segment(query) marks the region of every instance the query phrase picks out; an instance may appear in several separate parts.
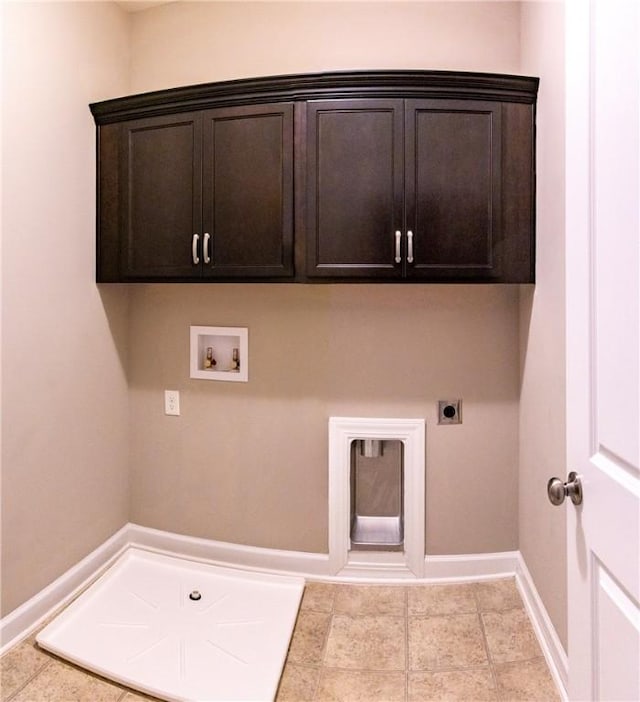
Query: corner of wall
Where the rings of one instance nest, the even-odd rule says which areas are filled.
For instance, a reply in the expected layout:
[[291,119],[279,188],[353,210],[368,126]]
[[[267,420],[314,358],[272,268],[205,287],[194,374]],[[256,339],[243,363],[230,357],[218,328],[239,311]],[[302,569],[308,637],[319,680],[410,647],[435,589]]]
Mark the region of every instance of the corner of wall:
[[[523,2],[520,9],[521,55],[521,72],[540,76],[537,118],[537,220],[536,286],[520,290],[520,390],[519,487],[519,547],[536,588],[563,645],[567,646],[566,520],[564,511],[552,507],[546,498],[546,483],[549,477],[565,470],[566,460],[565,418],[564,213],[564,99],[564,9],[562,0],[544,2]],[[558,546],[550,553],[547,547],[550,542]]]
[[129,21],[115,3],[3,3],[3,115],[2,360],[6,371],[2,377],[3,426],[12,426],[3,436],[2,507],[3,613],[14,609],[122,526],[128,519],[128,483],[125,440],[127,430],[127,290],[97,290],[94,275],[95,245],[95,130],[87,104],[128,90]]

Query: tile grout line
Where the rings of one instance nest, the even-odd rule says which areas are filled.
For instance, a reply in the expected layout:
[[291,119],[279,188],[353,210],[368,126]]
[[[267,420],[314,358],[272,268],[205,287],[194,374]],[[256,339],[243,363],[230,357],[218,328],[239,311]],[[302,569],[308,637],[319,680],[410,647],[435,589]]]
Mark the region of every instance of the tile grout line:
[[17,689],[7,698],[5,702],[10,702],[14,699],[30,684],[42,673],[51,665],[54,659],[48,657],[47,662],[32,675]]
[[[391,675],[406,672],[401,668],[387,668],[383,669],[379,668],[358,668],[338,667],[330,666],[322,669],[328,671],[357,674],[358,673],[376,674],[385,675]],[[414,671],[418,673],[423,671]]]
[[500,664],[506,666],[517,665],[523,663],[527,663],[535,661],[545,661],[546,665],[546,660],[543,654],[542,655],[534,656],[529,658],[525,658],[509,661],[505,661]]
[[[319,683],[322,666],[322,660],[318,663],[298,662],[289,661],[289,655],[291,651],[291,645],[293,641],[293,636],[299,623],[300,616],[304,613],[308,613],[324,615],[329,615],[329,629],[330,627],[335,593],[331,599],[331,608],[329,612],[320,605],[302,607],[305,591],[308,591],[310,585],[315,584],[315,581],[305,581],[303,592],[291,639],[276,693],[276,701],[278,698],[285,671],[288,665],[318,672],[318,679],[315,684],[311,699],[313,701],[315,699]],[[326,644],[327,633],[324,634],[325,640],[323,643],[323,651]],[[332,592],[335,592],[335,586],[332,586]]]
[[[476,664],[463,666],[447,665],[440,667],[435,667],[419,668],[410,670],[407,672],[424,673],[468,672],[488,670],[489,666],[486,664]],[[354,668],[334,666],[325,666],[324,670],[348,673],[370,673],[391,674],[404,672],[401,668],[390,668],[386,669],[376,668]],[[513,663],[527,662],[543,660],[543,656],[538,658],[528,659],[524,661],[518,661]],[[293,664],[297,667],[303,667],[309,669],[313,669],[316,667],[311,665]]]
[[489,664],[489,668],[492,680],[494,685],[496,697],[498,701],[502,699],[502,697],[494,667],[494,664],[489,645],[483,620],[480,602],[477,591],[478,583],[474,583],[473,588],[473,593],[477,608],[477,614],[483,639],[483,643]]
[[405,592],[405,702],[409,702],[410,655],[409,644],[409,588],[405,586],[404,588]]
[[318,700],[318,695],[322,681],[325,660],[329,637],[332,628],[335,609],[335,601],[337,596],[339,584],[336,584],[332,589],[331,608],[329,614],[329,619],[327,629],[325,633],[323,643],[319,666],[318,667],[318,676],[313,694],[312,700]]
[[[447,665],[432,667],[427,667],[413,670],[410,672],[421,673],[435,674],[444,673],[465,673],[477,671],[490,671],[490,666],[486,664],[476,664],[478,665],[464,666]],[[535,661],[540,659],[531,659]]]

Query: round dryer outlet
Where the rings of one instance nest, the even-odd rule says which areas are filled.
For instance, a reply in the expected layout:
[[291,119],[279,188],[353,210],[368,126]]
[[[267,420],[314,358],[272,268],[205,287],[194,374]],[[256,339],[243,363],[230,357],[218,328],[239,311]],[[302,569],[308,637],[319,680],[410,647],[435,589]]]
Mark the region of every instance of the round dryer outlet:
[[457,399],[455,400],[442,400],[438,401],[438,424],[462,424],[462,419],[461,411],[462,409],[462,399]]

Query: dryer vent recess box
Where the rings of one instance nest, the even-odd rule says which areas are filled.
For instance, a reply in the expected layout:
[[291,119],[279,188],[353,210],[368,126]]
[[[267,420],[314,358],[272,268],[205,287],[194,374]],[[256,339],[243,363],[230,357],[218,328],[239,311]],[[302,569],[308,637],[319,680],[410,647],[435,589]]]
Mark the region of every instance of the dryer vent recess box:
[[98,176],[97,282],[383,282],[406,283],[419,282],[534,283],[535,113],[538,79],[520,76],[438,71],[364,71],[246,79],[159,91],[91,104],[97,126]]

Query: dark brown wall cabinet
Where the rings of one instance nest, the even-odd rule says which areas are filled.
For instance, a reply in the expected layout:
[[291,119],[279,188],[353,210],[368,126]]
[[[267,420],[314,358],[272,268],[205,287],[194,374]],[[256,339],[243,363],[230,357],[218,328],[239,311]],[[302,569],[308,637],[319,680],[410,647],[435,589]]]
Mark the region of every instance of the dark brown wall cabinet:
[[99,228],[100,238],[117,235],[118,260],[108,274],[98,260],[98,279],[109,279],[109,275],[125,281],[148,280],[194,280],[279,278],[293,275],[293,105],[286,103],[210,110],[131,120],[107,127],[120,133],[113,136],[119,141],[118,163],[113,163],[101,152],[100,167],[119,180],[117,202],[101,202]]
[[345,100],[312,103],[308,111],[308,261],[307,274],[313,276],[344,278],[404,278],[422,280],[501,279],[512,272],[502,253],[501,162],[501,104],[471,100]]
[[390,71],[373,73],[340,73],[236,81],[163,91],[91,105],[98,127],[98,281],[286,280],[299,281],[533,282],[534,276],[534,125],[537,78],[477,74]]

